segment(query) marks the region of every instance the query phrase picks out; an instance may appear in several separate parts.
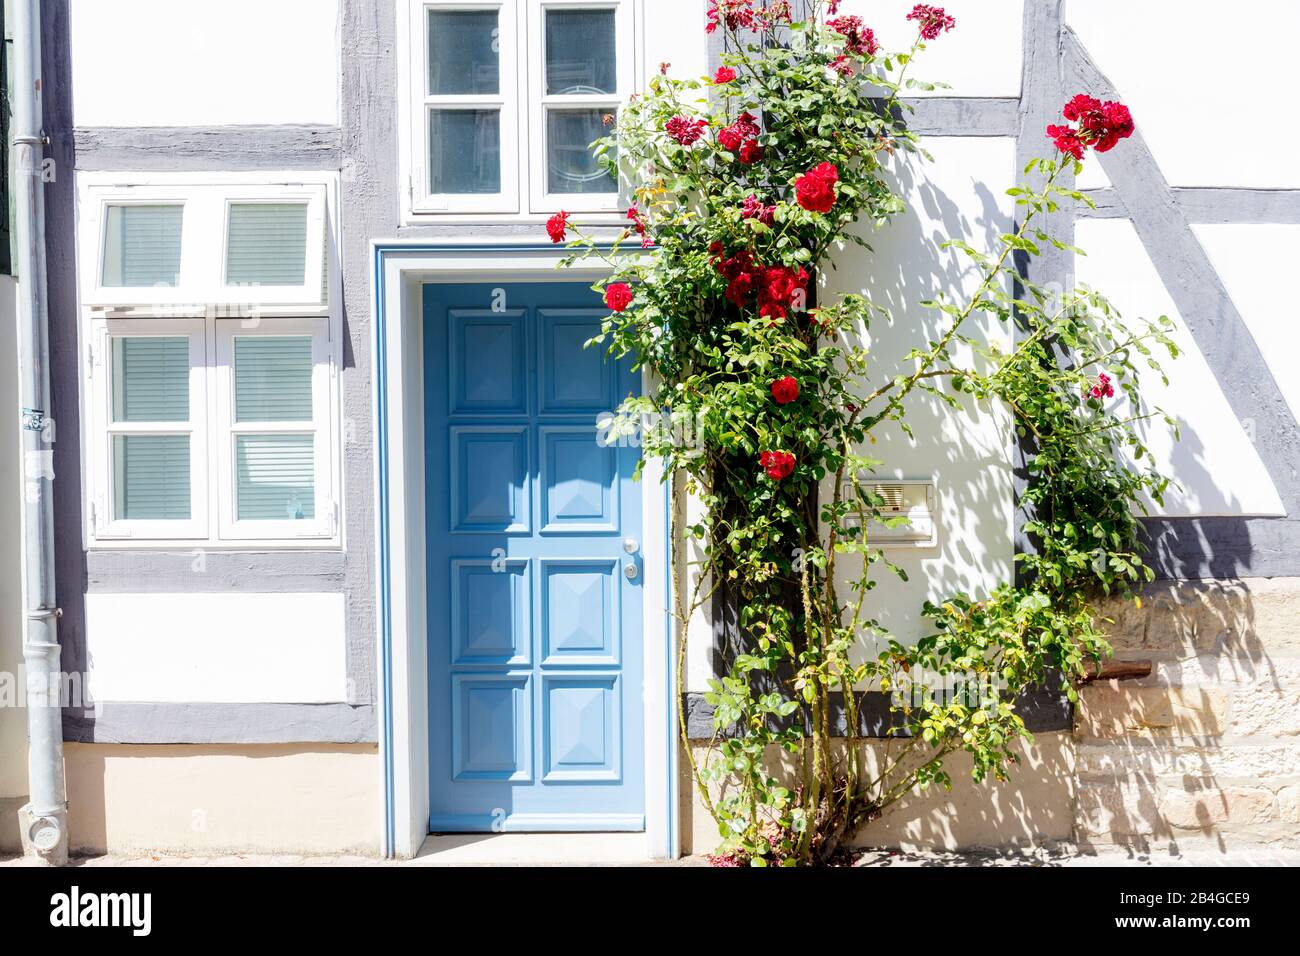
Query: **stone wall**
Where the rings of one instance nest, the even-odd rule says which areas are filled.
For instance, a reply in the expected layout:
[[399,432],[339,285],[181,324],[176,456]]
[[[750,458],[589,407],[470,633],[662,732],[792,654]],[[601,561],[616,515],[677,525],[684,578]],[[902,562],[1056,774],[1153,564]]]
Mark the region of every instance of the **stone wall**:
[[1114,606],[1112,638],[1116,659],[1152,659],[1153,675],[1140,681],[1098,683],[1084,690],[1076,721],[1078,788],[1076,837],[1081,845],[1124,844],[1159,852],[1190,849],[1293,848],[1300,846],[1300,578],[1256,579],[1233,581],[1160,582],[1148,589],[1141,606]]

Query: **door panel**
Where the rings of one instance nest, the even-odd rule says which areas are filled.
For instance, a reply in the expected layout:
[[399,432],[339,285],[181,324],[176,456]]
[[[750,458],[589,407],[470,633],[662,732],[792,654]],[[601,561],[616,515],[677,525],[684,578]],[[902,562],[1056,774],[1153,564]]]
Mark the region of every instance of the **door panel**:
[[601,445],[596,418],[612,410],[638,385],[627,364],[609,360],[602,349],[584,347],[605,315],[589,286],[565,283],[427,286],[424,295],[431,793],[431,831],[644,829],[642,586],[638,575],[628,576],[641,536],[641,491],[632,478],[639,455],[637,448]]

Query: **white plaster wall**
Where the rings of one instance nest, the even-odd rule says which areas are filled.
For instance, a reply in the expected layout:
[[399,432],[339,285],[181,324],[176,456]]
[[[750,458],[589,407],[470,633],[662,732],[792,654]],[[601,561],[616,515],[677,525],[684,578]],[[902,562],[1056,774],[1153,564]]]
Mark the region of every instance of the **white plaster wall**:
[[[892,324],[876,320],[865,334],[877,372],[866,387],[875,388],[910,366],[903,356],[944,334],[948,319],[918,303],[942,295],[959,302],[974,292],[982,276],[959,253],[939,250],[941,242],[960,237],[978,248],[990,249],[1011,224],[1012,200],[1007,195],[1015,165],[1015,144],[1010,138],[927,138],[933,163],[910,162],[897,170],[896,186],[908,204],[908,212],[867,238],[876,251],[868,253],[854,245],[835,256],[836,270],[824,274],[826,293],[859,292],[892,314]],[[965,413],[956,413],[936,397],[917,391],[909,399],[907,420],[916,435],[912,440],[893,425],[878,430],[878,443],[861,451],[884,462],[878,473],[883,477],[933,480],[938,498],[937,546],[933,548],[890,548],[888,557],[908,572],[907,583],[885,570],[876,571],[880,584],[870,598],[872,616],[903,641],[922,636],[921,603],[963,591],[980,597],[1013,575],[1012,513],[1013,493],[1009,451],[1010,421],[1001,409],[967,404]],[[1011,328],[972,317],[962,331],[975,339],[1011,346]],[[958,363],[973,360],[963,346],[953,350]]]
[[74,119],[77,126],[182,126],[280,124],[338,124],[338,0],[226,0],[218,4],[185,0],[72,0],[70,10]]
[[[915,79],[946,84],[951,88],[932,91],[910,90],[906,96],[1014,97],[1019,95],[1021,75],[1023,0],[946,0],[941,5],[956,21],[956,27],[928,44],[907,75]],[[915,21],[906,21],[906,15],[915,5],[915,0],[844,0],[840,8],[841,15],[860,15],[888,53],[909,50],[917,32]]]
[[[1154,373],[1141,375],[1143,395],[1149,404],[1165,409],[1179,422],[1180,434],[1176,439],[1161,423],[1152,424],[1147,438],[1163,472],[1174,477],[1180,487],[1171,488],[1163,508],[1152,507],[1152,513],[1170,515],[1283,515],[1283,505],[1249,437],[1250,422],[1238,422],[1214,376],[1191,339],[1132,224],[1126,220],[1090,220],[1076,224],[1076,244],[1088,253],[1076,261],[1078,281],[1102,291],[1127,318],[1154,318],[1167,314],[1179,327],[1174,337],[1185,353],[1175,361],[1162,360],[1171,382],[1165,387]],[[1270,315],[1253,310],[1260,325],[1268,324]],[[1238,285],[1249,284],[1249,276],[1237,273]],[[1274,312],[1271,318],[1276,322],[1283,317]]]
[[705,32],[705,4],[697,0],[648,0],[644,5],[643,38],[645,57],[645,73],[647,78],[658,72],[661,62],[671,63],[670,75],[679,78],[699,77],[706,74],[708,66],[707,46]]
[[[4,413],[0,418],[0,462],[6,463],[0,470],[0,798],[25,796],[27,792],[26,759],[26,711],[21,705],[24,692],[19,679],[22,660],[22,579],[21,522],[22,500],[18,416]],[[0,408],[17,409],[20,401],[17,374],[16,279],[0,275]]]
[[1066,20],[1080,37],[1094,61],[1126,101],[1172,186],[1300,187],[1300,127],[1289,119],[1295,86],[1295,36],[1300,33],[1300,5],[1293,0],[1238,0],[1230,5],[1217,0],[1181,0],[1177,3],[1124,0],[1067,0]]
[[1300,354],[1300,307],[1285,278],[1292,276],[1300,259],[1300,225],[1258,224],[1193,225],[1193,231],[1205,249],[1252,336],[1255,340],[1293,414],[1300,419],[1300,375],[1296,374],[1296,359]]
[[89,685],[96,702],[326,703],[347,701],[344,595],[336,593],[287,593],[141,594],[93,593],[86,596]]

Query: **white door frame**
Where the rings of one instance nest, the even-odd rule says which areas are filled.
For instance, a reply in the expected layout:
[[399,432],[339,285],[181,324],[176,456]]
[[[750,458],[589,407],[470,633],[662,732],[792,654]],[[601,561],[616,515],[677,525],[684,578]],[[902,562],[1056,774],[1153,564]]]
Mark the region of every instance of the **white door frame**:
[[[384,798],[381,849],[386,857],[413,858],[427,837],[430,801],[426,637],[422,289],[425,283],[595,282],[603,273],[597,266],[558,270],[564,247],[528,244],[500,245],[379,240],[372,243],[372,390],[376,508],[376,591],[380,760]],[[646,859],[674,858],[678,855],[675,639],[669,588],[669,502],[660,462],[652,459],[643,468],[644,652]]]

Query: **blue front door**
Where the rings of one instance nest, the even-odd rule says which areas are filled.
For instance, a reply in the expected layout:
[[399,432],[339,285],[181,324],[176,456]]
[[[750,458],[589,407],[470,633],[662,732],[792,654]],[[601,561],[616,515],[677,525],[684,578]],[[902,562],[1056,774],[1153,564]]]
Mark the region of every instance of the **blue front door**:
[[431,831],[634,830],[644,829],[642,586],[640,577],[641,493],[633,478],[639,450],[602,442],[597,421],[638,388],[636,375],[597,346],[583,348],[606,314],[591,288],[566,282],[504,285],[425,285],[424,298]]

